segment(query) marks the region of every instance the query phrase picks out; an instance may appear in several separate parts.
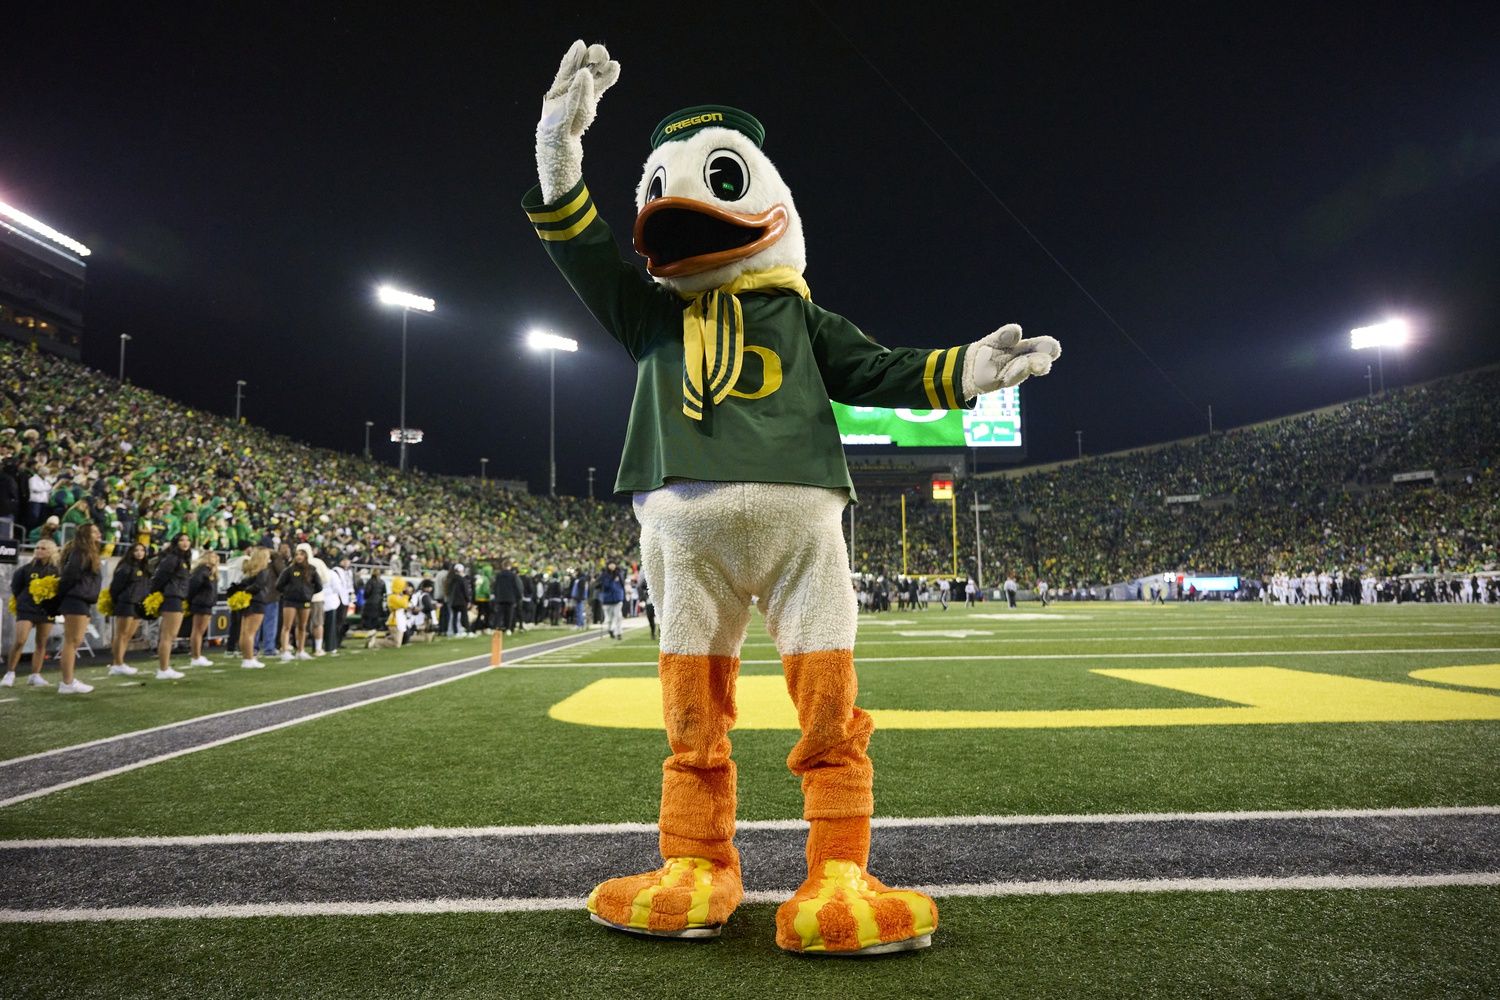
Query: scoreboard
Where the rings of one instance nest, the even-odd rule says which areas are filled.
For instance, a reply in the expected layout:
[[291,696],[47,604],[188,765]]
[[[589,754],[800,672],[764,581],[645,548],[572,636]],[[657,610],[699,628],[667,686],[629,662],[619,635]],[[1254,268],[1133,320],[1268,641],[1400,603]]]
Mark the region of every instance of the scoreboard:
[[981,396],[973,410],[935,410],[850,406],[836,402],[832,404],[842,441],[846,445],[868,445],[923,448],[985,448],[990,447],[1020,449],[1023,445],[1020,389],[1018,385]]

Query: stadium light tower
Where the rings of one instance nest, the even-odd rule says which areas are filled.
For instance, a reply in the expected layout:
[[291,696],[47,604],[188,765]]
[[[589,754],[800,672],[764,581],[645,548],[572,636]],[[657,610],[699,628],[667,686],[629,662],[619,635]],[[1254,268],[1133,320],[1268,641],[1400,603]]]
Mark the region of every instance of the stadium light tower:
[[402,308],[402,354],[401,377],[399,469],[404,474],[407,470],[406,385],[407,335],[407,318],[412,309],[429,313],[435,311],[435,303],[433,299],[398,290],[390,286],[382,285],[377,290],[377,297],[382,304]]
[[533,330],[528,334],[527,343],[532,350],[546,350],[549,358],[549,497],[556,497],[555,422],[555,358],[558,351],[576,352],[578,348],[578,341],[538,330]]
[[1404,347],[1410,339],[1410,325],[1407,320],[1398,317],[1389,319],[1377,324],[1356,328],[1351,331],[1351,348],[1355,350],[1367,349],[1372,347],[1377,350],[1377,364],[1380,391],[1383,395],[1385,390],[1383,372],[1383,349],[1387,347],[1396,348]]

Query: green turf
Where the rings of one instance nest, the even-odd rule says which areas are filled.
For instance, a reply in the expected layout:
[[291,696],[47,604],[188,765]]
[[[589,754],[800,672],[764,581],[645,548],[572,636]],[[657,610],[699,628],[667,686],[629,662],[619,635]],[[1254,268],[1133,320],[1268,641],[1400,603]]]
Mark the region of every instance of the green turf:
[[1493,930],[1500,896],[1494,889],[1160,894],[941,900],[941,925],[933,947],[923,952],[866,960],[820,960],[783,955],[773,945],[772,906],[741,907],[722,938],[708,943],[666,942],[630,937],[590,925],[580,913],[298,918],[92,923],[6,927],[0,935],[0,961],[7,997],[127,1000],[135,997],[250,998],[502,998],[521,997],[778,998],[1155,997],[1488,998],[1500,991],[1500,957]]
[[[494,671],[0,809],[0,836],[187,834],[385,827],[648,821],[655,817],[664,737],[660,731],[594,728],[547,718],[547,708],[602,676],[650,676],[655,648],[642,631],[621,642],[591,644],[533,660],[558,666]],[[878,814],[899,816],[1464,805],[1500,803],[1500,722],[1456,722],[940,731],[878,730],[872,743]],[[1075,642],[1066,657],[1019,661],[967,661],[959,641],[934,639],[912,648],[921,662],[866,663],[860,668],[861,703],[871,707],[992,708],[1168,707],[1219,704],[1210,699],[1099,676],[1090,668],[1264,664],[1410,683],[1408,671],[1427,666],[1500,661],[1500,653],[1390,653],[1308,657],[1285,650],[1250,659],[1098,660],[1117,645]],[[1004,623],[1019,638],[1065,633],[1058,642],[1167,623],[1239,630],[1324,627],[1332,634],[1316,648],[1341,648],[1340,630],[1385,625],[1397,632],[1467,629],[1466,647],[1500,646],[1499,617],[1489,609],[1301,609],[1225,608],[1109,609],[1087,606],[1093,618]],[[801,815],[798,785],[783,765],[796,733],[746,730],[734,733],[742,819],[778,819]],[[1390,635],[1382,649],[1437,648],[1432,635]],[[943,620],[976,627],[986,620],[954,610]],[[891,628],[867,622],[860,642]],[[744,673],[776,673],[776,666],[751,664]],[[999,638],[990,649],[1006,654],[1012,648]],[[633,667],[587,666],[629,660]]]
[[[433,664],[489,653],[488,637],[446,639],[386,650],[364,650],[351,641],[339,656],[284,664],[270,657],[264,670],[242,671],[237,660],[221,652],[211,655],[215,667],[186,669],[182,681],[157,681],[151,675],[153,664],[136,663],[142,673],[132,678],[107,676],[107,665],[81,657],[76,676],[96,687],[87,697],[60,697],[55,688],[30,688],[24,684],[27,665],[23,663],[16,687],[0,690],[0,699],[15,698],[0,705],[0,760],[237,708],[356,683]],[[506,650],[572,633],[568,628],[544,628],[506,639]],[[49,660],[44,676],[55,684],[60,680],[55,660]],[[172,661],[180,669],[188,657],[177,655]]]
[[[790,958],[773,948],[770,906],[743,907],[721,941],[700,945],[634,939],[589,925],[580,913],[195,920],[6,926],[0,933],[0,997],[28,997],[769,997],[1487,997],[1500,995],[1500,954],[1495,947],[1500,889],[1370,890],[939,899],[943,922],[935,947],[922,953],[853,963]],[[639,630],[623,642],[595,642],[1,808],[0,837],[182,834],[390,827],[639,821],[654,819],[664,741],[661,731],[587,727],[550,720],[547,708],[597,679],[653,675],[656,646]],[[925,731],[880,729],[871,744],[881,816],[1500,804],[1500,722],[1455,722]],[[1422,667],[1500,662],[1500,609],[1459,607],[1297,608],[1059,604],[1042,620],[984,618],[995,606],[862,617],[859,701],[868,708],[993,709],[1146,708],[1219,704],[1211,699],[1101,676],[1092,669],[1267,665],[1419,685],[1407,673]],[[192,672],[182,684],[108,686],[78,701],[21,689],[0,710],[6,757],[483,653],[482,638],[258,671]],[[793,731],[736,731],[741,817],[772,820],[800,815],[798,785],[784,767]],[[779,674],[777,657],[756,620],[744,651],[744,675]],[[957,639],[934,634],[947,629],[991,632]]]

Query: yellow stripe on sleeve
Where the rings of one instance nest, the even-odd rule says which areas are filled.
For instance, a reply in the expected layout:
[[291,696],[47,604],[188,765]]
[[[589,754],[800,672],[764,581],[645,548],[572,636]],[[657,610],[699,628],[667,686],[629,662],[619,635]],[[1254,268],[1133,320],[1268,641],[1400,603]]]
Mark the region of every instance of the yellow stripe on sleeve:
[[939,350],[934,350],[929,355],[926,361],[923,377],[923,386],[932,409],[942,409],[941,404],[934,383],[934,378],[939,357],[943,352]]
[[559,209],[551,211],[527,212],[528,218],[535,224],[557,222],[567,218],[582,208],[584,204],[588,202],[590,196],[586,185],[575,198],[566,205]]
[[942,379],[942,385],[949,409],[959,409],[960,405],[955,395],[953,384],[953,375],[956,361],[959,351],[959,347],[948,348],[945,358]]
[[590,205],[588,211],[578,222],[562,230],[547,230],[537,229],[537,236],[546,241],[566,241],[576,236],[586,228],[597,216],[597,207]]

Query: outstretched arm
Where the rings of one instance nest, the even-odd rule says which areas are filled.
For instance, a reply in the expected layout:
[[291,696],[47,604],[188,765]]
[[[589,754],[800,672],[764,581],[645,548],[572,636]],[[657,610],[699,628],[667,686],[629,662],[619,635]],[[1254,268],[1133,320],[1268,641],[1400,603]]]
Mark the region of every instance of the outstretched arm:
[[545,202],[551,203],[578,184],[582,177],[582,136],[595,117],[598,103],[604,92],[618,80],[620,68],[618,62],[612,60],[604,46],[599,44],[588,45],[577,39],[562,60],[553,83],[544,96],[541,116],[536,129],[536,153],[539,182]]
[[1049,337],[1020,340],[1020,326],[1008,325],[976,342],[944,349],[887,348],[879,345],[844,318],[809,305],[813,350],[831,400],[852,405],[946,409],[970,409],[976,396],[1018,384],[1029,376],[1046,374],[1061,351],[1056,339]]

